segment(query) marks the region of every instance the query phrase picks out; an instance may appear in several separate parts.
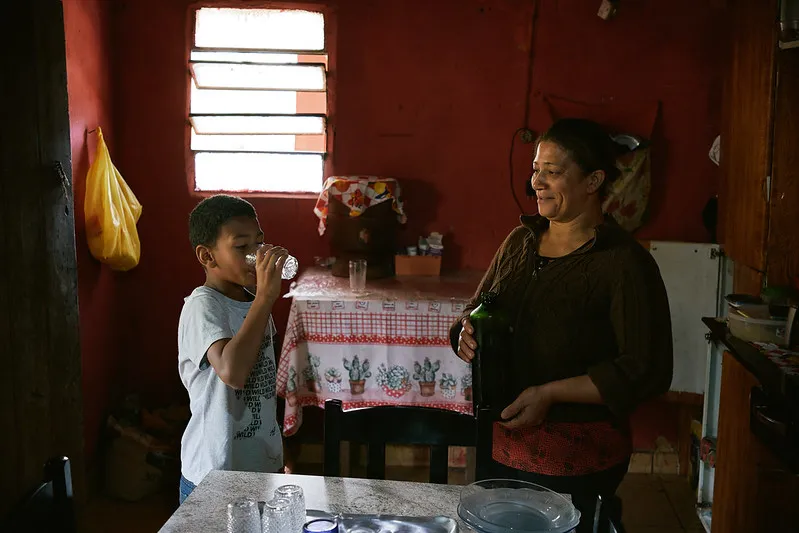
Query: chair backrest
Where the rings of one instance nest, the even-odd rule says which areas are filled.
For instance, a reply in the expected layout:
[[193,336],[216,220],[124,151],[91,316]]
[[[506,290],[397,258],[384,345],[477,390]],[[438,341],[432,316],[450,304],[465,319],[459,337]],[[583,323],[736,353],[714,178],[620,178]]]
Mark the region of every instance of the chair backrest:
[[71,473],[69,458],[64,457],[56,457],[45,464],[43,482],[32,490],[28,495],[12,512],[10,516],[6,518],[0,530],[8,533],[37,532],[60,533],[74,533],[76,529],[74,514]]
[[324,445],[324,473],[328,476],[340,476],[340,445],[342,441],[368,444],[367,477],[373,479],[385,479],[385,445],[389,443],[423,445],[430,447],[430,482],[447,484],[449,446],[477,446],[477,470],[481,473],[487,455],[490,460],[490,434],[488,438],[489,447],[485,447],[485,430],[481,431],[480,415],[472,416],[433,408],[397,406],[380,406],[343,411],[341,400],[329,400],[325,402]]

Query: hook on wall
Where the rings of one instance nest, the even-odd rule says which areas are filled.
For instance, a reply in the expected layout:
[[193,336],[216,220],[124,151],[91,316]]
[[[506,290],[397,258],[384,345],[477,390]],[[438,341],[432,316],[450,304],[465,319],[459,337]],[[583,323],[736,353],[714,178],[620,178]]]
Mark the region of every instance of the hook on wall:
[[607,21],[613,18],[617,13],[619,0],[602,0],[599,10],[597,14],[600,18]]

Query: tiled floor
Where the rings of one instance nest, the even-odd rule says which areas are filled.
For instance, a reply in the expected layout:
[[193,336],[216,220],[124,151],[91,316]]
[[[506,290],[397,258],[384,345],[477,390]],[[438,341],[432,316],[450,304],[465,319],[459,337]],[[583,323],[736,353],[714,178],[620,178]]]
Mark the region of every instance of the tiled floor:
[[[704,531],[696,516],[693,493],[685,479],[675,476],[628,474],[618,491],[624,506],[624,523],[628,533],[700,533]],[[94,498],[82,514],[80,531],[87,533],[155,533],[174,511],[177,501],[177,485],[173,489],[135,503],[123,502],[100,496]],[[387,478],[415,481],[424,481],[428,471],[419,468],[387,467]],[[450,478],[451,483],[462,483],[463,472],[452,472]]]

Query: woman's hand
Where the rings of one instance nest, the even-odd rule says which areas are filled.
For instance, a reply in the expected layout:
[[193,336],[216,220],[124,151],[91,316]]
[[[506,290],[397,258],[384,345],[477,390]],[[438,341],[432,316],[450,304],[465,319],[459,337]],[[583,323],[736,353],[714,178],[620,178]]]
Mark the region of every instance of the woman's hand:
[[506,421],[500,423],[507,429],[518,429],[527,426],[536,426],[541,424],[544,420],[553,401],[552,396],[546,386],[533,386],[523,391],[512,404],[505,408],[501,414],[501,418]]
[[470,322],[469,318],[465,317],[462,321],[462,329],[459,338],[457,356],[469,364],[474,357],[475,353],[474,351],[477,347],[477,344],[473,336],[474,332],[474,329]]

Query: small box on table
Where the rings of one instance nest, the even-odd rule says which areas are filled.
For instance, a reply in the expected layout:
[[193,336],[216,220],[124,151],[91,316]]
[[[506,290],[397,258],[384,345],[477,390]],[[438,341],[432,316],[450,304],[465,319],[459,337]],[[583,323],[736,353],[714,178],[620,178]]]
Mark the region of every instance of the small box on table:
[[415,256],[395,255],[395,274],[398,276],[439,276],[441,268],[441,256]]

